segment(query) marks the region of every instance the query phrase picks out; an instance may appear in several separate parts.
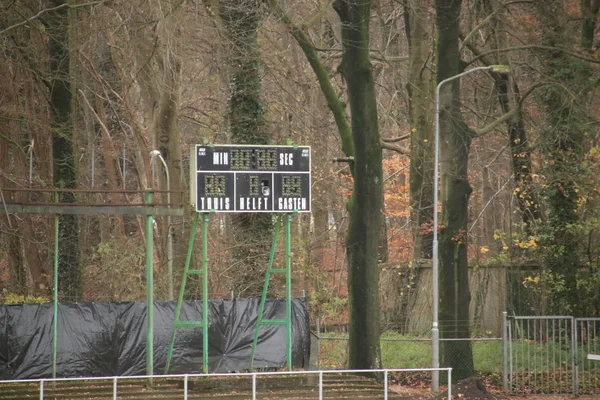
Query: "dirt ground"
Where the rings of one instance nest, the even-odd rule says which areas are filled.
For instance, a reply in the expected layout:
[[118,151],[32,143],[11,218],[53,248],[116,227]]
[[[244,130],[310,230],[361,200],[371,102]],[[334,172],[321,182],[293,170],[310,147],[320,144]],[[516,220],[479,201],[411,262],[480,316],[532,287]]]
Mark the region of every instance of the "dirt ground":
[[[488,390],[480,380],[476,378],[471,378],[453,385],[452,396],[453,399],[467,400],[562,400],[573,399],[573,396],[557,396],[539,395],[517,396],[508,396],[498,391],[492,390]],[[447,391],[441,392],[436,396],[431,393],[430,389],[426,388],[414,388],[398,385],[391,385],[390,389],[413,400],[440,400],[447,399]],[[593,397],[587,397],[588,400]]]

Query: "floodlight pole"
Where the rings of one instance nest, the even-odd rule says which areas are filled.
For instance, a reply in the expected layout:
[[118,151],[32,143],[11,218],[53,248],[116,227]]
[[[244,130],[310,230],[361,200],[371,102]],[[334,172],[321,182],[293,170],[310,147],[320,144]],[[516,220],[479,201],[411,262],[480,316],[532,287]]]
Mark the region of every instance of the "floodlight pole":
[[[432,339],[432,368],[439,368],[439,307],[439,263],[438,230],[438,213],[439,167],[440,105],[440,91],[442,86],[447,83],[466,75],[479,71],[490,71],[500,73],[509,73],[509,66],[501,65],[489,65],[470,69],[463,72],[440,81],[436,88],[434,102],[434,166],[433,189],[433,229],[432,274],[433,310],[431,337]],[[439,371],[435,369],[432,373],[432,391],[436,392],[439,391]]]
[[[146,373],[149,377],[153,375],[153,329],[154,325],[153,318],[154,305],[153,292],[154,288],[153,279],[153,227],[154,219],[152,215],[148,214],[146,217],[146,291],[147,313],[146,349]],[[146,193],[146,204],[152,204],[152,191],[150,188]],[[151,386],[152,380],[150,377],[149,383]]]
[[[173,301],[173,289],[174,291],[173,282],[173,243],[171,223],[171,216],[167,214],[167,263],[168,299]],[[154,177],[154,161],[155,157],[159,158],[163,165],[165,170],[167,185],[167,201],[169,209],[171,205],[170,180],[169,170],[165,160],[159,150],[152,150],[150,153],[150,162],[152,170],[152,177]]]

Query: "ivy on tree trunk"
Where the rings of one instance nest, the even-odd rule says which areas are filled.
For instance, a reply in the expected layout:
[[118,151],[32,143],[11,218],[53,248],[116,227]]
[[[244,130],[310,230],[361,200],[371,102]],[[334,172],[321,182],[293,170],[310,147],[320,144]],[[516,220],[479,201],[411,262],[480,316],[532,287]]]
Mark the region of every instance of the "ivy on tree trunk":
[[[545,51],[542,55],[545,75],[562,85],[547,86],[539,97],[546,115],[546,119],[539,145],[542,155],[541,173],[546,177],[547,184],[541,192],[548,208],[548,221],[541,232],[542,243],[546,249],[546,264],[555,284],[551,286],[549,296],[551,312],[578,316],[585,315],[584,303],[578,283],[578,271],[582,266],[578,250],[581,237],[578,231],[581,223],[578,210],[580,198],[577,187],[584,187],[588,171],[584,162],[588,117],[578,104],[585,96],[585,88],[592,77],[592,71],[587,61],[573,59],[563,52]],[[566,47],[570,46],[569,33],[560,17],[565,15],[562,2],[554,0],[548,0],[536,6],[541,19],[542,44],[551,47]],[[565,91],[564,86],[578,95],[579,99],[572,99]],[[586,45],[586,38],[582,36],[582,45]],[[585,18],[581,24],[587,24]]]
[[[257,40],[257,30],[262,17],[262,10],[258,0],[221,0],[220,5],[220,15],[231,43],[230,66],[229,121],[232,142],[236,144],[254,144],[261,145],[268,144],[269,136],[265,128],[264,110],[261,98],[260,57]],[[232,216],[233,234],[236,243],[233,252],[234,258],[242,264],[231,283],[231,290],[238,296],[253,296],[260,295],[263,285],[264,272],[273,228],[271,214],[261,213],[247,213]]]
[[[69,41],[70,15],[67,7],[58,8],[69,0],[52,0],[51,6],[58,9],[49,12],[45,21],[49,34],[50,104],[52,120],[51,126],[52,132],[53,179],[55,188],[77,188],[77,176],[73,140],[72,103],[72,95],[70,73],[70,56]],[[63,297],[69,301],[79,301],[82,297],[82,275],[79,252],[79,224],[78,215],[60,215],[59,232],[59,282]],[[70,203],[75,202],[75,196],[73,192],[63,192],[59,194],[59,203]]]

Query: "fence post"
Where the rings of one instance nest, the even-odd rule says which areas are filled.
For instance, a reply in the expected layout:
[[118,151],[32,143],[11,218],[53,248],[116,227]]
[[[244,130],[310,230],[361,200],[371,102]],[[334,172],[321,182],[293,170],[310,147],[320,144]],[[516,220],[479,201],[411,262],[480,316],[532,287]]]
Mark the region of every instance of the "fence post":
[[389,371],[385,370],[384,375],[384,400],[388,400],[388,372]]
[[44,381],[42,378],[40,381],[40,400],[44,400]]
[[116,377],[114,377],[113,380],[113,400],[117,400],[117,388],[118,384],[117,382],[118,378]]
[[502,368],[503,390],[506,393],[508,393],[508,333],[507,328],[508,330],[507,319],[507,313],[506,311],[502,313]]
[[450,368],[446,371],[448,371],[448,400],[452,400],[452,368]]
[[571,333],[572,346],[571,344],[572,362],[572,372],[573,378],[572,386],[573,396],[578,398],[578,366],[577,343],[577,324],[575,318],[571,316],[571,322],[572,326]]
[[319,374],[319,400],[323,400],[323,371],[320,371]]
[[321,347],[321,320],[320,315],[318,315],[316,320],[316,324],[317,344],[317,352],[316,361],[317,370],[320,370],[320,359],[321,351],[320,353]]
[[252,376],[252,400],[256,400],[256,373],[253,373]]
[[184,400],[188,400],[188,374],[185,374],[184,377]]

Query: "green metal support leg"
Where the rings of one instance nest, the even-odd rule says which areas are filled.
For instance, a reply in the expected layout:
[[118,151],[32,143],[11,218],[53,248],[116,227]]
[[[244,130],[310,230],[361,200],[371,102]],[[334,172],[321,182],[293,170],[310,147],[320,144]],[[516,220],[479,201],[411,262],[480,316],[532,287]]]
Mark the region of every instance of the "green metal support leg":
[[[153,238],[153,215],[147,215],[146,218],[146,295],[147,309],[146,360],[146,375],[153,375],[153,313],[154,309],[153,304]],[[152,203],[152,192],[149,190],[146,194],[146,203]]]
[[[258,313],[257,323],[254,336],[251,354],[250,366],[250,370],[254,370],[254,362],[255,354],[261,327],[267,325],[274,325],[285,326],[286,330],[286,352],[287,366],[288,370],[292,370],[292,342],[291,313],[291,223],[293,218],[293,214],[287,214],[286,219],[285,268],[278,269],[273,267],[275,253],[282,217],[280,216],[275,227],[266,275]],[[263,319],[264,310],[268,292],[268,287],[272,273],[286,273],[286,308],[285,319],[281,320],[271,319]]]
[[[167,359],[164,373],[168,374],[171,362],[177,328],[185,327],[192,328],[203,328],[203,372],[208,374],[208,242],[208,232],[209,213],[203,213],[202,226],[202,269],[198,270],[190,269],[191,258],[196,236],[199,213],[195,213],[191,229],[182,281],[179,294],[171,336],[170,344],[168,350]],[[202,322],[196,321],[181,321],[180,319],[186,285],[188,276],[194,274],[202,276],[202,305],[203,311]]]
[[[52,352],[52,378],[56,379],[57,350],[58,330],[58,289],[59,245],[59,215],[55,213],[54,222],[54,249],[53,294],[53,329]],[[58,202],[58,196],[55,195],[56,202]]]
[[203,305],[203,320],[202,324],[203,330],[203,372],[208,374],[208,271],[208,244],[207,240],[208,234],[207,234],[209,218],[209,213],[203,213],[202,236],[202,283]]
[[287,361],[288,370],[292,371],[292,337],[291,314],[291,259],[292,255],[291,250],[291,229],[292,215],[288,213],[286,224],[286,300],[286,339]]

